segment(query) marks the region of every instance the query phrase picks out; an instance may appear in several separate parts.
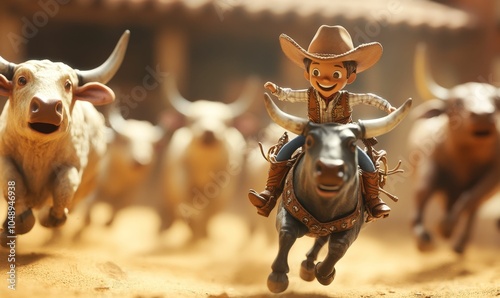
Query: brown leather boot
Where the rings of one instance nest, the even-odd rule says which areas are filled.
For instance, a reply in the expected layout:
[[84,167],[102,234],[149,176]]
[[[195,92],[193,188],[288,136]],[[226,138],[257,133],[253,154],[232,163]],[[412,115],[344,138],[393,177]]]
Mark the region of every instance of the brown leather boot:
[[259,193],[252,189],[249,190],[248,197],[250,201],[253,205],[257,207],[258,213],[263,216],[268,217],[270,212],[275,206],[278,198],[281,194],[283,190],[285,177],[293,164],[293,160],[277,161],[271,157],[270,162],[270,167],[268,173],[268,177],[265,190]]
[[379,198],[379,174],[377,171],[373,172],[369,172],[361,171],[365,193],[365,204],[368,208],[371,215],[376,218],[383,218],[388,216],[391,209],[386,203]]

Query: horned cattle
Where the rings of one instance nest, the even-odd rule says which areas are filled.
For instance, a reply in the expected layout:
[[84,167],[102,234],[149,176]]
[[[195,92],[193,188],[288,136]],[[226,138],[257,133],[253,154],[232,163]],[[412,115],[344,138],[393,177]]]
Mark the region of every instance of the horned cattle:
[[[104,166],[101,177],[96,188],[94,199],[90,205],[89,210],[96,203],[107,203],[111,208],[111,216],[105,225],[111,225],[115,218],[116,213],[123,209],[132,205],[143,205],[158,208],[158,202],[160,198],[155,197],[151,188],[157,188],[153,183],[155,171],[160,158],[159,154],[160,144],[165,134],[163,129],[146,121],[131,119],[124,119],[117,110],[112,110],[109,115],[110,127],[107,132],[108,143]],[[90,224],[90,212],[88,212],[86,221]]]
[[[263,148],[269,148],[275,144],[283,134],[284,130],[278,125],[272,122],[263,129],[258,135],[258,141],[251,139],[247,142],[248,149],[245,159],[245,163],[243,177],[243,184],[241,196],[246,196],[247,189],[257,189],[266,183],[266,175],[262,175],[269,169],[269,163]],[[241,215],[247,223],[251,234],[260,232],[265,234],[266,238],[270,241],[277,239],[275,229],[273,225],[269,225],[267,218],[260,216],[255,216],[255,209],[247,205],[245,205],[240,207],[240,213]],[[288,132],[287,134],[290,140],[297,135]],[[275,208],[270,215],[270,217],[274,217],[275,213]]]
[[[304,153],[298,160],[287,176],[281,202],[277,211],[276,224],[279,234],[279,249],[278,254],[272,265],[272,272],[269,276],[267,285],[270,291],[277,293],[284,291],[288,286],[288,253],[297,238],[306,235],[316,237],[314,245],[307,254],[307,259],[302,262],[300,274],[301,278],[307,281],[317,280],[325,286],[333,281],[336,271],[334,267],[357,237],[364,222],[365,210],[360,187],[357,159],[356,140],[373,137],[384,134],[396,127],[409,111],[411,99],[394,112],[382,118],[343,125],[334,123],[318,124],[281,112],[266,93],[265,102],[269,114],[274,121],[286,129],[306,137]],[[328,252],[323,262],[315,263],[320,250],[328,241]]]
[[10,235],[24,234],[30,231],[36,222],[32,209],[42,209],[38,220],[45,227],[58,227],[65,223],[68,211],[77,201],[90,193],[94,186],[99,169],[99,163],[106,150],[104,117],[92,106],[110,103],[114,100],[114,92],[105,85],[114,75],[123,61],[130,33],[126,30],[109,58],[100,66],[94,69],[84,71],[76,70],[63,63],[56,63],[46,60],[32,60],[17,64],[9,62],[0,57],[0,95],[9,96],[0,118],[0,179],[2,194],[9,204],[8,215],[3,225],[2,237],[3,241]]
[[[439,193],[444,200],[444,216],[438,225],[440,234],[446,238],[457,235],[453,248],[458,253],[463,253],[469,240],[477,212],[482,203],[491,198],[500,183],[500,136],[498,118],[498,110],[500,106],[500,92],[498,88],[486,83],[469,82],[447,89],[438,85],[428,73],[424,48],[419,48],[415,60],[415,70],[417,83],[423,94],[431,94],[436,98],[420,105],[414,112],[414,123],[409,136],[409,147],[412,161],[415,168],[415,178],[414,201],[416,205],[415,217],[412,224],[418,247],[422,252],[433,248],[433,237],[424,224],[424,211],[429,201]],[[464,226],[459,224],[463,220]]]
[[234,198],[239,179],[244,157],[245,141],[241,133],[232,126],[233,119],[245,112],[249,105],[254,94],[251,90],[255,89],[257,85],[251,81],[240,98],[229,104],[219,102],[203,100],[191,102],[182,97],[177,90],[174,81],[170,79],[167,83],[167,95],[173,107],[186,118],[186,125],[178,129],[174,132],[166,149],[165,158],[165,195],[166,205],[176,211],[177,217],[185,220],[192,230],[193,240],[201,239],[207,236],[207,225],[212,217],[226,208],[230,200]]

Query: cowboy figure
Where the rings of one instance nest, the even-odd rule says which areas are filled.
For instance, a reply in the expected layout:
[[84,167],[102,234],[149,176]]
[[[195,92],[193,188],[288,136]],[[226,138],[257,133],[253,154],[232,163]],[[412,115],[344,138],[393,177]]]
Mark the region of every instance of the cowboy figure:
[[[304,78],[310,82],[311,87],[304,90],[292,90],[288,88],[282,88],[271,82],[267,82],[264,86],[276,96],[279,100],[293,102],[308,102],[308,119],[315,123],[325,123],[334,122],[344,124],[352,122],[352,106],[359,104],[365,104],[374,106],[391,114],[395,109],[388,101],[374,94],[369,93],[363,94],[352,93],[341,89],[356,79],[357,74],[371,67],[380,59],[382,52],[382,47],[380,43],[376,42],[362,44],[354,48],[351,37],[345,28],[341,26],[329,26],[323,25],[318,30],[311,42],[307,51],[285,34],[281,34],[280,43],[283,51],[287,57],[304,70]],[[270,167],[265,190],[259,193],[251,189],[248,196],[252,204],[257,207],[259,214],[267,217],[274,206],[283,189],[284,178],[293,164],[292,154],[304,144],[305,137],[298,136],[280,148],[278,153],[269,156]],[[358,147],[358,160],[362,175],[362,180],[365,190],[365,202],[371,215],[376,218],[387,217],[391,209],[379,197],[379,174],[370,158],[365,151]]]

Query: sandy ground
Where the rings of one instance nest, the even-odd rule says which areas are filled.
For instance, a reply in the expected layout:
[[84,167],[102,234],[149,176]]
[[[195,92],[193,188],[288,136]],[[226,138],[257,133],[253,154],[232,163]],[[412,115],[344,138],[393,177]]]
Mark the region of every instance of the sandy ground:
[[[97,220],[84,232],[80,240],[69,242],[67,235],[71,234],[70,227],[77,226],[79,215],[73,215],[68,222],[63,239],[57,244],[44,244],[51,235],[48,231],[38,226],[28,234],[18,238],[16,249],[16,290],[8,290],[8,253],[4,248],[0,253],[0,297],[122,297],[145,298],[178,297],[310,297],[314,298],[329,297],[500,297],[500,237],[492,221],[499,213],[482,215],[471,244],[464,257],[457,257],[449,248],[449,244],[441,241],[434,252],[423,254],[417,251],[409,232],[409,225],[401,214],[366,226],[355,243],[337,265],[337,277],[331,285],[323,286],[316,282],[305,282],[299,278],[300,262],[314,240],[306,237],[298,240],[290,253],[290,286],[283,294],[275,295],[267,291],[266,280],[277,249],[276,239],[268,239],[262,230],[251,235],[243,218],[230,213],[222,214],[210,223],[210,239],[190,246],[187,242],[189,231],[183,223],[178,222],[168,231],[158,235],[159,219],[151,209],[135,207],[123,210],[111,227],[106,228]],[[94,215],[97,219],[105,216],[106,208],[100,207]],[[256,216],[264,225],[273,226],[273,221]],[[498,209],[498,201],[491,203],[487,210]]]

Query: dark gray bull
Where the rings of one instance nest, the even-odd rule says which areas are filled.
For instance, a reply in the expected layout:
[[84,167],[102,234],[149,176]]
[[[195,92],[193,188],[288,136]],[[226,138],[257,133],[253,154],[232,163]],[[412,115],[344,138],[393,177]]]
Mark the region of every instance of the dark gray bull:
[[[463,253],[471,234],[474,220],[480,206],[496,192],[500,183],[500,135],[498,125],[498,112],[500,105],[500,89],[489,84],[470,82],[447,89],[436,84],[427,70],[425,54],[425,48],[421,47],[417,51],[415,66],[417,84],[424,96],[435,98],[417,107],[414,111],[414,123],[409,136],[410,155],[415,171],[415,191],[414,198],[416,209],[413,225],[413,231],[417,240],[418,247],[422,252],[434,248],[432,236],[424,224],[424,212],[429,200],[439,193],[443,196],[445,213],[438,230],[443,237],[449,238],[454,234],[458,235],[453,247],[457,253]],[[457,230],[459,220],[464,220],[465,224],[461,232]]]
[[112,90],[105,85],[114,75],[122,63],[128,42],[130,32],[126,31],[109,57],[102,65],[94,69],[82,71],[76,70],[65,64],[44,60],[31,60],[18,64],[11,63],[0,57],[0,95],[9,97],[0,116],[0,181],[1,195],[9,202],[8,215],[4,223],[1,235],[3,241],[9,235],[28,233],[36,222],[32,210],[43,208],[39,218],[42,225],[48,227],[59,227],[66,221],[68,211],[80,199],[88,195],[94,188],[101,160],[106,150],[104,118],[93,106],[113,102],[115,95]]
[[[356,238],[364,222],[365,209],[361,196],[357,159],[356,141],[363,138],[370,138],[384,134],[396,127],[409,111],[411,104],[411,99],[396,111],[383,118],[344,125],[334,124],[314,124],[303,119],[281,112],[266,93],[265,100],[266,108],[273,121],[289,131],[306,136],[304,154],[290,171],[287,178],[281,202],[278,208],[276,222],[279,238],[279,249],[278,254],[272,265],[272,272],[268,278],[268,287],[271,292],[278,293],[284,291],[288,286],[288,275],[289,269],[287,259],[289,251],[297,238],[307,235],[317,237],[314,245],[307,255],[307,259],[302,262],[300,275],[302,279],[309,281],[316,279],[323,285],[328,285],[333,281],[335,274],[335,264],[339,261]],[[323,262],[314,263],[322,246],[328,242],[328,253]]]

